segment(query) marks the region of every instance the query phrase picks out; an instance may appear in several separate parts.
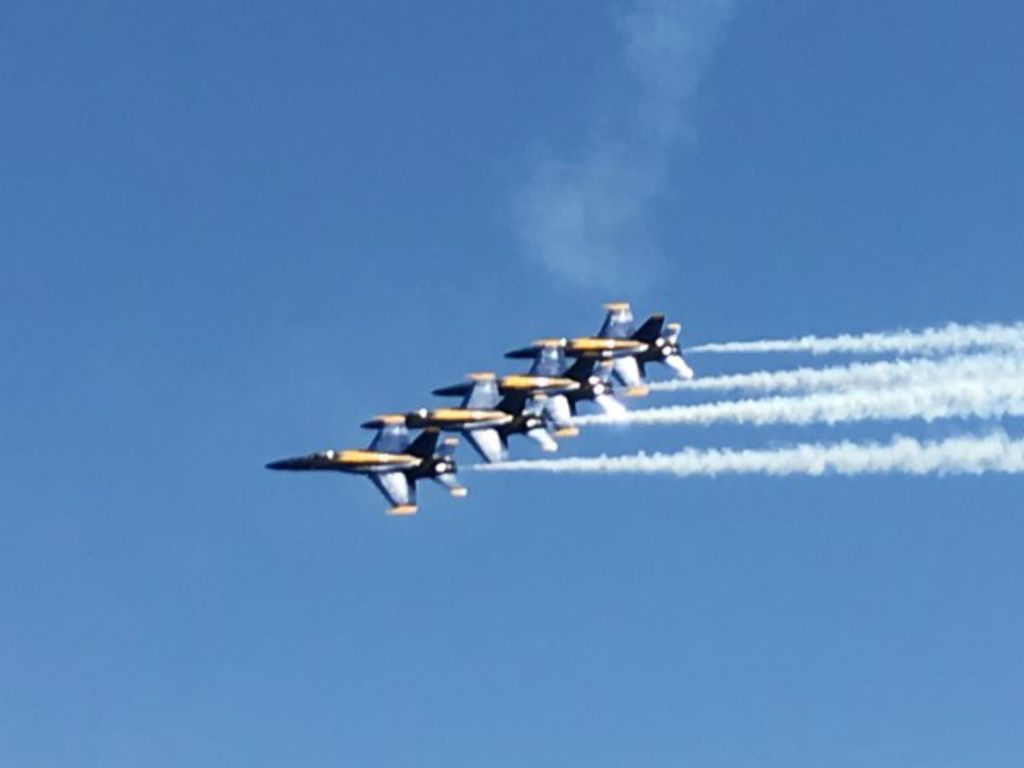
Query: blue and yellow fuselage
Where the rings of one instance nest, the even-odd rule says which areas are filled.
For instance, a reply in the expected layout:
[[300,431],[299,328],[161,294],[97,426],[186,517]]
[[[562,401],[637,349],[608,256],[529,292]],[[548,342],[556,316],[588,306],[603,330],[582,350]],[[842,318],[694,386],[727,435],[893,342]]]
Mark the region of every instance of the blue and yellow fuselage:
[[272,462],[266,465],[270,469],[300,471],[307,470],[336,471],[357,474],[368,474],[416,469],[424,464],[424,459],[410,454],[385,452],[362,449],[346,449],[344,450],[329,450],[298,457]]

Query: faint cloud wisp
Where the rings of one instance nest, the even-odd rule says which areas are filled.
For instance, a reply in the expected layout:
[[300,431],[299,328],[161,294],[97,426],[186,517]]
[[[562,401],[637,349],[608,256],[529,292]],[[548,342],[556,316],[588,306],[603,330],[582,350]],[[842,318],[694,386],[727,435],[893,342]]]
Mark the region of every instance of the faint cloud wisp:
[[603,114],[596,114],[594,134],[575,158],[561,158],[549,150],[537,158],[514,202],[521,248],[555,275],[577,284],[602,288],[619,287],[657,266],[657,245],[648,227],[650,204],[664,187],[670,155],[676,143],[688,133],[688,108],[724,25],[732,15],[732,0],[638,0],[615,19],[621,42],[621,70],[628,87]]

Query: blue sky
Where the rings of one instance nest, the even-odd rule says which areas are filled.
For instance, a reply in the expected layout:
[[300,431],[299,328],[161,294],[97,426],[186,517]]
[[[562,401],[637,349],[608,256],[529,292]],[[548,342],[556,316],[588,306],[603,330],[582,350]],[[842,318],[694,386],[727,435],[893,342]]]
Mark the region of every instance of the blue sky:
[[[738,2],[729,10],[682,2],[708,35],[707,9],[722,16],[698,55],[679,58],[678,125],[653,148],[636,116],[645,103],[622,42],[631,3],[247,3],[10,2],[0,11],[0,402],[0,761],[12,765],[299,765],[1018,766],[1024,755],[1018,710],[1024,686],[1021,487],[1019,478],[600,478],[473,474],[464,502],[426,487],[416,520],[385,519],[382,498],[362,479],[286,476],[263,471],[266,460],[369,439],[356,425],[374,413],[429,404],[429,389],[502,364],[500,353],[542,334],[595,331],[606,299],[681,316],[688,342],[923,326],[948,321],[1018,321],[1024,247],[1024,6],[1014,2]],[[574,176],[608,145],[638,153],[653,175],[624,191],[636,214],[609,237],[638,247],[607,277],[578,279],[532,250],[520,203],[546,162]],[[582,454],[909,433],[931,437],[968,427],[940,423],[853,428],[592,430],[564,448]],[[694,359],[699,374],[803,359]]]

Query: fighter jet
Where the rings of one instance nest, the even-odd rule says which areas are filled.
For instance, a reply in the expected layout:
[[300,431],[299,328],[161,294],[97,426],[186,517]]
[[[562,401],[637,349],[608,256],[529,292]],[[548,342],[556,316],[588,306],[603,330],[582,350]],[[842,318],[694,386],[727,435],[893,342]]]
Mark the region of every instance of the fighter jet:
[[638,329],[634,330],[634,318],[629,304],[625,302],[614,302],[605,305],[607,316],[598,334],[599,338],[633,341],[644,345],[643,349],[623,355],[615,356],[612,362],[615,377],[626,387],[635,391],[646,391],[645,380],[647,363],[658,362],[667,365],[679,379],[693,379],[693,372],[681,356],[678,339],[681,326],[677,323],[665,323],[664,315],[652,314]]
[[[545,413],[548,404],[563,402],[565,394],[575,392],[581,388],[581,381],[561,374],[562,365],[550,366],[539,366],[535,364],[528,373],[501,376],[496,379],[497,393],[506,398],[506,405],[523,403],[525,410],[532,404],[541,404]],[[476,385],[474,378],[479,378],[488,382],[494,374],[471,374],[467,382],[434,389],[433,394],[439,396],[456,396],[467,397]],[[569,437],[577,435],[579,430],[566,421],[554,424],[555,437]]]
[[579,403],[589,401],[608,414],[623,414],[626,409],[614,395],[614,387],[610,379],[612,367],[611,361],[603,361],[591,356],[581,356],[570,363],[566,357],[565,351],[569,340],[564,339],[542,339],[527,347],[509,352],[505,356],[512,359],[530,359],[534,360],[529,373],[534,376],[555,376],[573,381],[578,385],[574,389],[550,394],[543,402],[543,414],[560,431],[577,429],[572,426],[571,417],[577,414]]
[[508,437],[515,434],[523,434],[537,442],[543,451],[557,451],[557,444],[545,428],[543,417],[527,408],[528,395],[520,390],[501,396],[496,376],[492,373],[470,374],[471,383],[460,408],[421,409],[405,415],[409,427],[435,427],[443,430],[461,432],[487,463],[508,459]]
[[439,429],[424,429],[411,444],[404,417],[395,415],[384,415],[363,424],[378,429],[378,433],[367,449],[327,450],[305,456],[272,462],[266,465],[267,469],[300,471],[319,470],[366,475],[392,504],[387,513],[393,515],[410,515],[416,512],[416,482],[421,479],[431,479],[445,487],[452,496],[464,497],[468,490],[454,480],[457,470],[453,454],[458,439],[451,437],[445,438],[438,449]]

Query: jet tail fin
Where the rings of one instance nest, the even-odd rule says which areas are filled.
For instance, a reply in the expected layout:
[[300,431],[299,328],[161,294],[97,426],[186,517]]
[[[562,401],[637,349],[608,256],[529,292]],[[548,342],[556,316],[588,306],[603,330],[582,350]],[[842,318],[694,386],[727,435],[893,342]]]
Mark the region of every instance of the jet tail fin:
[[507,393],[495,406],[495,409],[516,416],[520,415],[525,409],[529,398],[527,394],[523,392],[516,391]]
[[577,381],[584,382],[593,374],[595,368],[596,362],[595,358],[585,357],[579,357],[573,363],[562,375],[567,378]]
[[408,447],[405,451],[409,454],[421,458],[429,458],[434,456],[439,438],[439,429],[432,427],[424,429]]
[[633,335],[634,340],[650,344],[655,343],[662,335],[665,319],[664,315],[658,314],[654,314],[647,319]]

